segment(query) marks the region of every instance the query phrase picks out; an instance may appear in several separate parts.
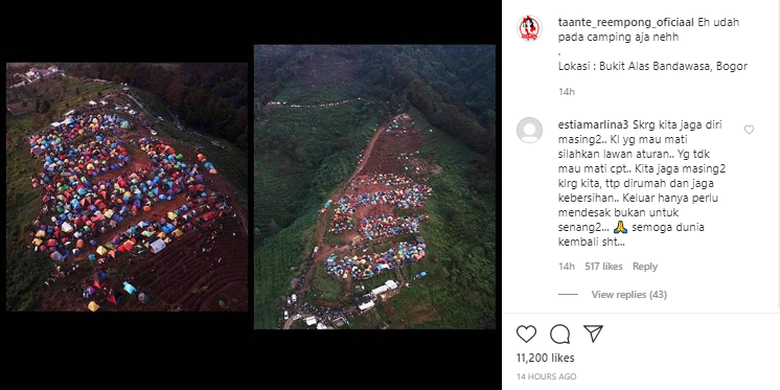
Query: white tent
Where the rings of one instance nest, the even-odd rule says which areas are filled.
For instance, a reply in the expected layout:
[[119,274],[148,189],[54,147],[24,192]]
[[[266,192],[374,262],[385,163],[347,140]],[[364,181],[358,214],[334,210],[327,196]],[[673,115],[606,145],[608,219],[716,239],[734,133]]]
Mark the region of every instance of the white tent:
[[384,285],[382,285],[376,288],[371,291],[371,295],[376,297],[377,296],[384,293],[389,290],[388,286]]
[[164,241],[160,239],[157,240],[151,243],[152,252],[154,253],[158,253],[166,247],[166,245]]
[[63,223],[61,226],[63,232],[67,233],[71,233],[73,230],[73,226],[71,225],[67,222],[63,222]]

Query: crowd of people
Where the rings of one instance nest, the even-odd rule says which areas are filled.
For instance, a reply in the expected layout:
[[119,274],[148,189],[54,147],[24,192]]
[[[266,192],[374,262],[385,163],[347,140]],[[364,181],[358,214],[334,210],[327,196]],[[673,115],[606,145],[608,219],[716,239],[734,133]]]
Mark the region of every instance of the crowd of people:
[[430,219],[427,213],[397,216],[394,216],[391,212],[379,215],[374,215],[360,219],[358,230],[362,237],[370,241],[402,234],[417,233],[419,230],[419,225],[421,221]]
[[388,204],[400,209],[420,208],[424,206],[426,198],[431,195],[432,190],[429,186],[422,184],[415,184],[410,186],[401,188],[367,193],[344,195],[338,201],[331,225],[330,231],[337,234],[354,229],[353,215],[358,208],[373,205],[379,205]]
[[328,273],[344,279],[350,278],[355,279],[367,279],[377,275],[386,270],[393,270],[407,264],[422,260],[426,256],[425,252],[426,244],[415,241],[405,242],[398,243],[387,251],[382,253],[366,254],[340,257],[335,254],[331,254],[327,259],[326,269]]

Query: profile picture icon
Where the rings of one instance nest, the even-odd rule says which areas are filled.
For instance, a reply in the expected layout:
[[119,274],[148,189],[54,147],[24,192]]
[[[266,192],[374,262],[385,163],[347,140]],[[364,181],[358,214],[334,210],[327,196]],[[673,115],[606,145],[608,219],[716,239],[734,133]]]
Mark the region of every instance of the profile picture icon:
[[517,32],[521,39],[528,42],[535,41],[541,35],[542,27],[541,23],[538,18],[531,15],[527,15],[519,20],[517,27]]
[[541,124],[536,118],[528,117],[523,119],[518,123],[517,128],[517,133],[519,138],[524,142],[529,143],[533,143],[539,140],[543,133],[543,129]]

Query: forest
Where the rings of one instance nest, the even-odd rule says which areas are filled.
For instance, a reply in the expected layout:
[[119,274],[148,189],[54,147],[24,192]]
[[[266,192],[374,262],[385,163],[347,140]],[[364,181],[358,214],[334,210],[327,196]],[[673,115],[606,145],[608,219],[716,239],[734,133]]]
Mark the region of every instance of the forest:
[[329,84],[330,88],[351,90],[344,93],[388,102],[386,109],[390,112],[380,112],[380,117],[385,117],[396,111],[407,111],[412,107],[418,109],[431,123],[472,148],[477,154],[471,177],[480,191],[486,194],[495,194],[496,144],[496,125],[495,96],[496,86],[495,63],[495,46],[484,45],[446,46],[256,46],[254,67],[255,81],[255,118],[259,117],[267,101],[277,98],[280,92],[296,84],[304,88],[309,84]]
[[243,150],[248,150],[247,134],[248,68],[244,63],[192,63],[170,64],[118,63],[75,63],[61,65],[68,75],[101,79],[119,83],[123,83],[149,91],[163,99],[168,106],[179,115],[184,124],[195,129],[230,141]]

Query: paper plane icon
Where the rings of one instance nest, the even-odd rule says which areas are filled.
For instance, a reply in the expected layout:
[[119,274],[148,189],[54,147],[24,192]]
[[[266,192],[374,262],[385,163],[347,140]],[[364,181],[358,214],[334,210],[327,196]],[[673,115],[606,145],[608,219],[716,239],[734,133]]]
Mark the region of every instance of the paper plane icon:
[[590,334],[591,339],[594,344],[601,331],[603,327],[603,325],[584,325],[584,327]]

